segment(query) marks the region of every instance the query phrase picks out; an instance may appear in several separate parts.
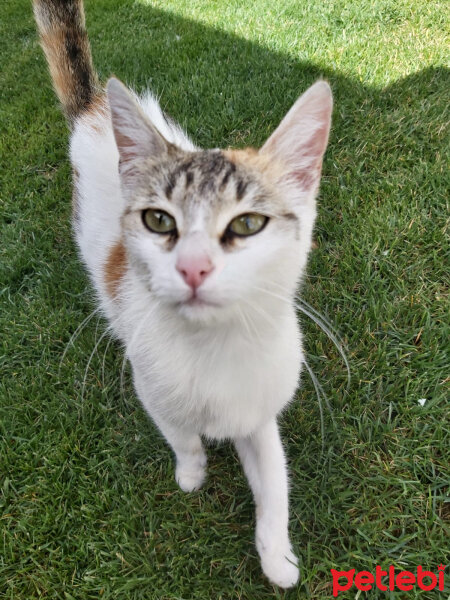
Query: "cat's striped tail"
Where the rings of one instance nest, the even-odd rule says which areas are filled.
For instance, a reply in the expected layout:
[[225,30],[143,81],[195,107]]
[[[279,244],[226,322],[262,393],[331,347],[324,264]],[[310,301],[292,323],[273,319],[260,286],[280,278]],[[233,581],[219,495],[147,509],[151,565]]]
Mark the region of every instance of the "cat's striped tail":
[[34,15],[37,23],[43,49],[47,59],[54,87],[70,126],[72,126],[79,115],[89,108],[101,92],[97,75],[93,66],[90,46],[85,26],[85,20],[83,4],[83,0],[33,0]]

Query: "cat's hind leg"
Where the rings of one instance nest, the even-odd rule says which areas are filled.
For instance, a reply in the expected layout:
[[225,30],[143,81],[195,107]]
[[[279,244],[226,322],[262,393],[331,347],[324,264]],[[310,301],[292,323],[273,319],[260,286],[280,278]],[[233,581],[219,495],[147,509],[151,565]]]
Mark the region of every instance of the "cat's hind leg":
[[236,439],[234,441],[246,475],[253,492],[256,506],[256,546],[261,559],[262,569],[271,582],[284,588],[291,587],[297,583],[299,575],[296,557],[292,551],[288,533],[288,485],[286,463],[276,421],[275,418],[250,436]]

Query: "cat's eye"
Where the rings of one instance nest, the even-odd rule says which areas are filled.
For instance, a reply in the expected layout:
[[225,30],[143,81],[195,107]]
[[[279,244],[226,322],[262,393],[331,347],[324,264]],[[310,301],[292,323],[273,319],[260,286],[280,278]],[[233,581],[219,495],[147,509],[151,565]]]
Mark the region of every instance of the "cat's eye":
[[260,232],[264,228],[268,221],[268,217],[257,213],[248,213],[239,216],[232,220],[228,226],[227,231],[229,234],[233,234],[237,236],[250,236]]
[[146,209],[143,213],[143,220],[146,227],[152,232],[162,234],[172,234],[176,232],[176,222],[174,218],[165,211],[157,209]]

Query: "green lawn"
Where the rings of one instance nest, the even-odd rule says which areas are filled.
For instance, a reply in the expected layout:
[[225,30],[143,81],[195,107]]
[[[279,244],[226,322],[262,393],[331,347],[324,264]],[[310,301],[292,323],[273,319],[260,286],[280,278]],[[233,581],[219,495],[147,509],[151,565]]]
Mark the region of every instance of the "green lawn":
[[[0,598],[207,600],[331,597],[331,568],[374,571],[376,564],[414,571],[419,564],[436,572],[438,563],[450,563],[449,414],[445,396],[449,363],[448,254],[446,191],[450,79],[444,63],[448,57],[448,3],[437,0],[221,0],[86,0],[86,13],[95,62],[103,78],[113,73],[138,89],[149,84],[160,97],[163,106],[202,146],[260,145],[300,93],[321,75],[329,80],[335,96],[334,126],[325,162],[314,251],[302,295],[333,322],[346,346],[353,376],[347,390],[344,364],[332,343],[309,319],[302,318],[310,364],[326,392],[333,414],[323,401],[323,423],[314,389],[306,374],[297,398],[281,420],[290,466],[293,543],[301,561],[302,581],[294,591],[278,592],[262,576],[253,543],[254,516],[250,493],[233,450],[226,442],[210,450],[209,477],[202,492],[185,496],[174,483],[172,455],[136,400],[127,367],[121,384],[122,349],[102,338],[105,324],[94,315],[67,349],[72,334],[95,307],[90,287],[77,257],[70,230],[70,169],[67,158],[67,134],[36,37],[29,0],[2,0],[0,7],[0,139],[1,209],[0,552]],[[446,570],[446,593],[421,592],[421,598],[446,598],[450,592],[450,571]],[[369,597],[390,597],[375,590]],[[355,598],[354,589],[339,598]]]

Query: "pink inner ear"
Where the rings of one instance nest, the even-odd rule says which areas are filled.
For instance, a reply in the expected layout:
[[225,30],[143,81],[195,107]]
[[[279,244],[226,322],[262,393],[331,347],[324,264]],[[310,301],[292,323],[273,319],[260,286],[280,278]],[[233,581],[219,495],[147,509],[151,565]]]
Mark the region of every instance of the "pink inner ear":
[[287,167],[283,179],[290,181],[300,186],[303,190],[312,188],[318,184],[322,165],[323,157],[327,144],[331,121],[332,103],[331,89],[325,82],[319,81],[308,89],[296,102],[260,151],[269,153],[277,159]]
[[128,136],[118,129],[115,129],[115,137],[117,146],[119,150],[120,158],[120,163],[126,163],[133,160],[137,158],[139,154],[138,154],[135,142]]
[[320,178],[321,168],[321,163],[318,168],[301,169],[297,171],[290,171],[285,177],[286,180],[291,180],[298,185],[301,189],[306,190],[310,189],[317,184]]
[[125,164],[139,157],[148,157],[164,153],[167,148],[167,142],[155,128],[123,84],[113,78],[108,81],[107,87],[108,99],[110,107],[113,130],[120,157],[120,163]]

